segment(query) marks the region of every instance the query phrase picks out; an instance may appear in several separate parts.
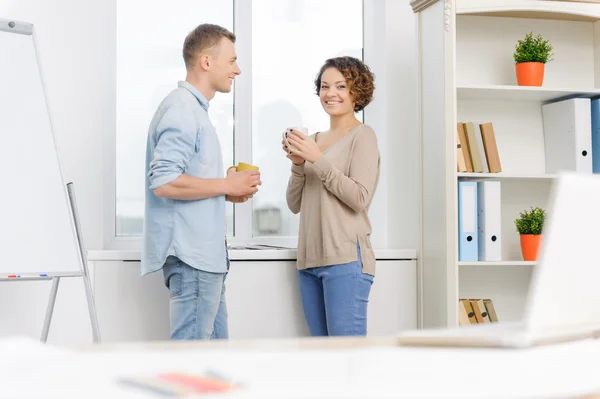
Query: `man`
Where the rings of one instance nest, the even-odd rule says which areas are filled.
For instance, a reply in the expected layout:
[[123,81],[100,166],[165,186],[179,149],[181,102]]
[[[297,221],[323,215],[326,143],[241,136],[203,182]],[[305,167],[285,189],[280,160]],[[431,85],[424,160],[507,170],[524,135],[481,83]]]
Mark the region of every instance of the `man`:
[[225,236],[225,200],[237,203],[246,202],[257,190],[261,183],[258,171],[231,172],[224,178],[223,162],[220,144],[215,129],[208,116],[209,102],[217,92],[230,92],[234,78],[241,73],[237,63],[234,34],[219,26],[204,23],[189,33],[184,42],[183,55],[187,72],[186,79],[160,103],[149,128],[146,157],[146,192],[142,276],[163,269],[164,281],[170,292],[171,339],[193,339],[228,338],[225,280],[229,267]]

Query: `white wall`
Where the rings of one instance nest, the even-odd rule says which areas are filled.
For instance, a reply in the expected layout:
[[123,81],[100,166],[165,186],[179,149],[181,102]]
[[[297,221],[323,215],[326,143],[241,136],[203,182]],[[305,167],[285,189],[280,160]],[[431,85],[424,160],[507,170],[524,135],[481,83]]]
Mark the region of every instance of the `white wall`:
[[388,122],[388,144],[385,155],[387,159],[386,170],[388,186],[388,247],[393,248],[419,248],[419,210],[420,204],[418,175],[419,163],[417,123],[417,76],[416,53],[416,27],[414,14],[408,1],[386,0],[386,13],[388,80],[389,88],[387,98]]
[[114,1],[42,0],[3,0],[0,4],[0,17],[26,21],[34,24],[57,140],[66,179],[74,183],[86,247],[102,248],[102,163],[103,159],[102,136],[114,129],[114,101],[115,9]]
[[[2,0],[0,4],[0,18],[28,21],[34,24],[59,149],[66,180],[74,182],[85,243],[88,248],[101,248],[103,236],[102,224],[103,210],[102,196],[103,160],[102,136],[114,129],[114,103],[115,1],[41,0]],[[51,282],[24,283],[20,282],[0,283],[0,335],[24,333],[36,338],[40,336]],[[85,314],[85,297],[82,280],[78,279],[63,279],[59,288],[54,321],[49,338],[50,342],[91,342],[91,329],[88,322],[84,326],[70,324],[72,314]]]
[[[116,0],[79,1],[75,0],[5,0],[0,3],[0,18],[11,18],[34,23],[61,155],[66,179],[74,182],[85,243],[88,249],[103,249],[103,163],[110,149],[102,148],[103,136],[111,132],[115,125],[115,106]],[[382,153],[384,171],[381,175],[388,183],[389,218],[387,236],[388,247],[413,249],[418,247],[418,190],[417,173],[418,159],[416,133],[416,77],[414,15],[407,1],[386,0],[386,34],[387,62],[388,86],[386,90],[388,141]],[[0,285],[0,335],[24,333],[37,338],[41,330],[50,282],[33,283],[8,283]],[[88,326],[70,326],[70,314],[85,311],[85,297],[80,280],[70,280],[60,284],[55,323],[49,337],[49,342],[91,342],[91,331]],[[155,293],[154,289],[139,292],[140,297],[132,297],[127,286],[122,284],[132,272],[124,268],[111,267],[111,274],[102,273],[102,288],[111,287],[98,298],[98,308],[108,308],[117,297],[126,302],[127,306],[140,306],[139,312],[145,311],[136,300]],[[268,285],[283,284],[282,275],[264,272],[264,277]],[[114,331],[118,326],[109,325],[102,328]]]

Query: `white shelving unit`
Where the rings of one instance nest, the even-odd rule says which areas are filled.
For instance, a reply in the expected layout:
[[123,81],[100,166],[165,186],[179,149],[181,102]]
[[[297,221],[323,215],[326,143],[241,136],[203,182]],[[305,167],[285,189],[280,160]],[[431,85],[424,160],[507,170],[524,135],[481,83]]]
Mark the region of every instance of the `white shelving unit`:
[[553,179],[557,176],[553,174],[522,174],[506,173],[502,172],[498,173],[478,173],[458,172],[457,177],[462,180],[528,180],[549,180]]
[[[541,108],[543,104],[561,99],[580,97],[600,97],[600,4],[536,0],[414,0],[410,2],[417,17],[419,89],[419,123],[421,172],[421,245],[419,253],[420,309],[423,328],[458,325],[457,303],[460,297],[492,297],[500,321],[516,320],[521,317],[531,275],[536,262],[524,262],[521,257],[519,238],[514,222],[520,212],[533,206],[547,207],[551,186],[556,175],[546,173],[545,142]],[[458,241],[457,182],[463,180],[500,180],[502,196],[502,262],[458,262]],[[502,169],[502,173],[456,173],[456,128],[457,122],[493,123]],[[548,39],[554,47],[554,60],[546,64],[543,87],[521,87],[517,85],[513,55],[516,42],[531,31]]]
[[458,266],[475,266],[479,267],[484,266],[484,267],[507,266],[514,266],[518,267],[527,266],[533,266],[538,263],[534,261],[506,261],[486,262],[480,261],[482,262],[458,262]]

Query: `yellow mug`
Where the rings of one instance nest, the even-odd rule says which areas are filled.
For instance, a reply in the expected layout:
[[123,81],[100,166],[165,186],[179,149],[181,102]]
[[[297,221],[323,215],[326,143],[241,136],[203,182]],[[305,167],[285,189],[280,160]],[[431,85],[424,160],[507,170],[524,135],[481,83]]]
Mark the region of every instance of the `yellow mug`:
[[239,162],[238,165],[230,166],[227,170],[228,173],[230,171],[228,170],[234,169],[238,172],[244,171],[247,170],[258,170],[260,169],[256,166],[249,164],[241,162]]

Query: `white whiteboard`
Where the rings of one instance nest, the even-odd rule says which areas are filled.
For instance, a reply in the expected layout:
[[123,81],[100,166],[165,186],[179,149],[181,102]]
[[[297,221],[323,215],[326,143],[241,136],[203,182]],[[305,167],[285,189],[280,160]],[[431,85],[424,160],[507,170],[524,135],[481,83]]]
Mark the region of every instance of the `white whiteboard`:
[[32,25],[27,23],[0,19],[0,250],[0,279],[11,275],[34,276],[40,274],[51,276],[82,275],[84,270],[67,190],[56,145],[42,78]]

